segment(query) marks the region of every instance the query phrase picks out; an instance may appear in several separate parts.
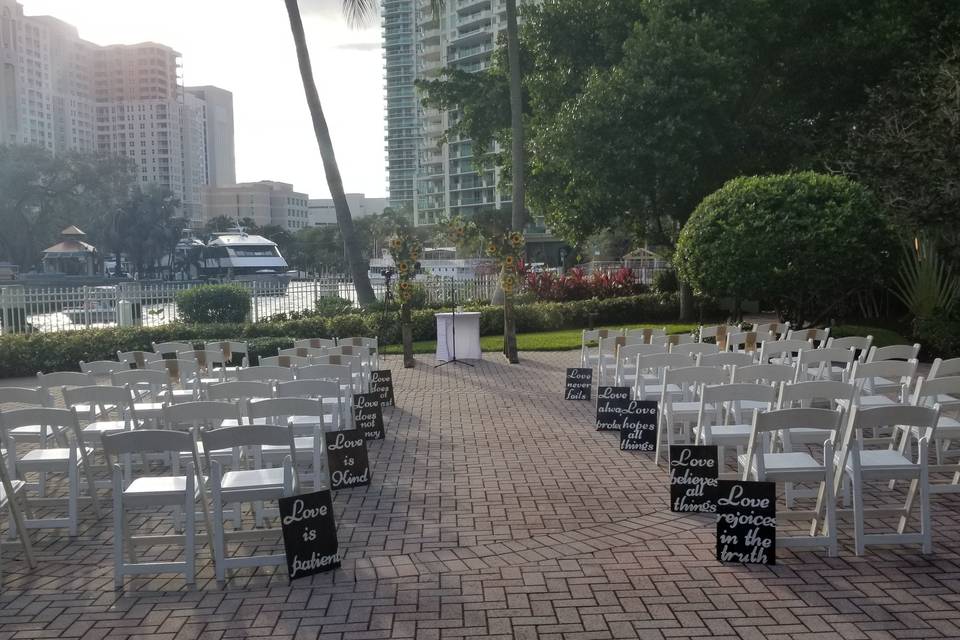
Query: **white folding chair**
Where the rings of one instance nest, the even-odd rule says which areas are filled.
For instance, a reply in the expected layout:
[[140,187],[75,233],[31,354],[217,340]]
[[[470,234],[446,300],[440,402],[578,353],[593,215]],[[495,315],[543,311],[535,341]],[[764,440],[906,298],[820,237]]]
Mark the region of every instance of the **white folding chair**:
[[[918,378],[915,390],[911,398],[911,404],[931,408],[939,405],[940,413],[933,442],[936,464],[928,469],[932,473],[944,473],[953,474],[949,483],[931,483],[931,493],[943,493],[960,491],[960,462],[946,463],[945,458],[957,455],[956,450],[951,450],[951,443],[960,439],[960,420],[957,415],[960,408],[960,375],[930,379]],[[894,438],[899,440],[897,448],[900,453],[910,457],[910,443],[926,435],[920,429],[897,426]]]
[[[26,482],[26,473],[54,473],[66,475],[68,480],[67,518],[46,518],[28,519],[25,524],[29,528],[67,528],[71,537],[78,534],[81,474],[85,481],[88,496],[91,500],[96,518],[101,516],[89,459],[93,452],[92,448],[86,446],[75,409],[27,408],[0,413],[0,435],[3,439],[7,453],[7,466],[11,477]],[[41,437],[45,437],[46,430],[64,432],[66,445],[62,447],[29,450],[21,455],[17,454],[16,443],[11,434],[12,429],[29,425],[41,425]],[[40,504],[62,500],[60,498],[31,498],[31,502]]]
[[123,362],[117,361],[102,360],[98,361],[87,362],[80,360],[79,365],[82,372],[93,376],[96,378],[109,378],[115,372],[129,369],[129,365]]
[[743,453],[748,444],[752,428],[752,419],[746,414],[750,411],[742,407],[742,403],[750,403],[754,407],[764,407],[751,411],[770,410],[776,399],[775,386],[752,383],[720,384],[705,384],[701,389],[695,430],[696,444],[718,445],[718,461],[721,467],[721,475],[730,475],[723,472],[725,464],[725,452],[728,447],[734,447],[738,455]]
[[597,358],[597,365],[596,363],[598,384],[603,385],[608,384],[614,380],[616,374],[617,356],[617,350],[626,345],[626,338],[620,334],[616,336],[605,338],[602,337],[598,339]]
[[[182,372],[177,366],[178,360],[163,360],[155,364],[164,368],[164,370],[150,368],[129,370],[115,373],[111,378],[111,383],[116,387],[128,387],[134,394],[133,408],[139,420],[148,420],[156,422],[161,418],[164,402],[183,402],[195,400],[197,392],[195,385],[181,389],[175,388],[175,382],[183,379]],[[165,368],[169,366],[176,370],[175,377]],[[151,368],[155,363],[147,363]]]
[[176,357],[179,353],[193,350],[194,348],[193,344],[185,342],[172,341],[159,343],[153,342],[151,344],[153,351],[165,358],[169,356]]
[[681,436],[684,442],[690,442],[690,424],[696,421],[700,408],[699,392],[705,384],[722,384],[727,382],[729,374],[721,368],[688,366],[664,368],[661,375],[659,403],[660,413],[657,431],[657,448],[655,454],[655,463],[659,464],[664,432],[667,446],[673,445],[676,439],[675,428],[679,424],[681,428]]
[[337,342],[337,346],[367,347],[370,351],[371,357],[371,366],[375,369],[379,369],[380,363],[379,342],[377,337],[347,337],[345,338],[338,338]]
[[[25,498],[26,483],[20,480],[12,479],[7,475],[6,463],[1,463],[0,468],[0,510],[6,508],[9,515],[8,536],[11,540],[17,538],[22,546],[27,564],[31,570],[35,568],[32,546],[25,523],[24,515],[32,517],[30,507]],[[0,590],[3,586],[2,553],[0,553]],[[2,552],[2,544],[0,544],[0,552]]]
[[154,362],[163,359],[161,355],[154,352],[134,350],[125,352],[121,351],[117,351],[117,355],[118,361],[126,364],[128,368],[145,369],[148,362]]
[[906,404],[913,385],[918,364],[917,360],[904,361],[894,360],[886,360],[864,363],[855,362],[850,377],[851,382],[858,385],[860,392],[854,399],[855,404],[866,407],[900,404]]
[[[229,381],[205,386],[205,400],[226,402],[237,405],[240,412],[240,419],[246,416],[245,412],[248,401],[269,399],[274,397],[274,388],[272,383],[255,381]],[[235,418],[231,418],[221,422],[220,426],[236,426],[240,422]]]
[[[118,431],[130,430],[142,426],[136,415],[132,392],[129,387],[102,386],[64,388],[63,397],[67,408],[90,407],[84,414],[77,410],[78,418],[85,441],[94,449],[101,444],[103,435]],[[98,482],[98,486],[110,488],[109,481]]]
[[719,348],[716,344],[706,343],[696,343],[691,342],[687,343],[678,343],[669,345],[669,352],[673,354],[683,354],[695,358],[702,355],[714,355],[720,353]]
[[815,348],[819,348],[826,347],[830,337],[830,327],[825,328],[791,329],[786,333],[786,340],[794,340],[811,341]]
[[720,351],[727,351],[727,336],[740,331],[740,327],[736,325],[723,325],[700,326],[697,333],[699,338],[699,342],[703,343],[707,340],[713,340],[713,343],[717,345]]
[[621,333],[626,339],[628,344],[653,344],[662,342],[662,339],[666,337],[666,327],[656,328],[648,327],[642,328],[624,328]]
[[[826,505],[826,516],[823,523],[825,535],[816,536],[819,510],[802,512],[789,510],[777,512],[777,519],[809,519],[811,523],[809,536],[777,536],[777,544],[794,548],[825,547],[832,558],[838,553],[838,542],[836,518],[836,503],[833,491],[834,470],[833,465],[835,447],[839,446],[841,430],[843,426],[843,413],[841,409],[794,408],[754,413],[746,454],[738,456],[738,467],[743,480],[778,482],[787,484],[815,482],[819,484],[818,502]],[[807,451],[786,451],[769,453],[769,438],[776,433],[785,438],[794,429],[805,429],[815,428],[828,435],[824,442],[824,462],[820,463]]]
[[664,371],[669,368],[688,368],[694,366],[695,362],[691,356],[682,354],[656,353],[638,356],[635,365],[636,375],[633,393],[636,400],[660,399],[666,393],[671,396],[683,394],[684,389],[678,385],[667,383],[664,387],[663,376]]
[[[362,393],[366,391],[365,378],[363,372],[362,360],[358,356],[338,355],[326,355],[314,357],[311,364],[316,365],[336,365],[349,367],[351,373],[352,389],[353,393]],[[299,367],[296,373],[298,378],[301,377]]]
[[[46,389],[39,387],[34,388],[22,387],[0,387],[0,412],[12,409],[30,407],[51,407],[53,403],[52,398]],[[28,425],[10,430],[11,434],[18,442],[37,443],[44,448],[55,434],[43,429],[41,425]],[[1,456],[6,456],[5,449]]]
[[678,345],[687,345],[698,343],[695,335],[688,333],[679,333],[677,334],[669,334],[663,337],[662,343],[667,347],[668,351],[671,350]]
[[761,341],[767,341],[767,336],[771,336],[775,341],[785,337],[789,331],[791,326],[791,322],[768,322],[766,323],[759,323],[755,324],[752,330],[759,336]]
[[[275,398],[307,398],[319,400],[325,405],[325,430],[330,431],[341,430],[341,422],[344,410],[342,389],[339,382],[335,380],[305,378],[287,382],[279,382],[275,387]],[[321,366],[337,366],[335,365],[317,365]]]
[[[835,493],[843,476],[852,484],[855,546],[857,555],[863,555],[866,546],[877,544],[921,544],[923,553],[930,553],[932,549],[931,519],[929,498],[930,490],[927,451],[928,442],[934,437],[939,415],[939,405],[932,408],[905,405],[864,407],[855,405],[850,412],[842,449],[836,456],[835,464],[837,471],[834,486]],[[892,513],[899,516],[897,532],[892,534],[867,534],[865,529],[864,484],[870,481],[911,480],[903,506],[894,509],[882,508],[871,510],[876,516]],[[899,428],[919,428],[924,435],[919,439],[917,460],[913,461],[894,449],[864,449],[864,431],[869,429],[875,432],[885,428]],[[904,533],[918,493],[920,505],[920,532]]]
[[827,342],[826,347],[831,348],[850,349],[854,350],[856,361],[865,362],[873,341],[873,335],[861,336],[830,337]]
[[920,351],[920,344],[916,343],[912,345],[893,345],[882,347],[873,346],[868,353],[866,361],[868,363],[884,361],[908,361],[917,359]]
[[759,364],[770,364],[794,365],[795,361],[795,354],[805,350],[808,351],[814,349],[812,341],[802,340],[791,340],[787,339],[779,340],[774,340],[770,339],[762,342],[760,351]]
[[259,366],[291,368],[296,367],[306,367],[313,363],[313,356],[302,357],[295,355],[276,355],[278,356],[259,357]]
[[618,347],[616,355],[616,361],[614,377],[614,385],[636,387],[637,372],[636,367],[638,356],[648,355],[660,353],[666,353],[666,346],[656,344],[625,344]]
[[340,398],[337,403],[340,409],[340,424],[351,425],[352,421],[351,399],[355,389],[353,373],[351,367],[347,365],[325,364],[317,364],[296,369],[297,380],[323,380],[332,381],[340,387]]
[[800,351],[796,359],[796,382],[816,380],[836,380],[845,381],[851,376],[853,363],[855,359],[855,353],[853,349],[827,347],[823,348]]
[[[273,566],[285,564],[285,554],[242,556],[228,555],[227,540],[240,536],[229,536],[224,527],[224,505],[234,504],[236,513],[244,503],[259,503],[293,495],[298,487],[295,469],[296,455],[292,430],[289,426],[261,425],[253,424],[204,431],[201,435],[206,466],[210,470],[209,489],[211,498],[213,551],[217,583],[225,582],[229,570],[242,567]],[[252,448],[248,458],[255,468],[223,470],[220,461],[208,454],[214,450]],[[261,448],[266,445],[288,446],[289,452],[280,468],[262,468]],[[248,534],[280,533],[278,528],[265,531],[241,532]]]
[[[338,346],[330,351],[329,355],[340,355],[348,357],[355,357],[359,359],[360,367],[363,379],[363,389],[369,389],[369,382],[374,366],[374,358],[375,352],[371,347],[363,346],[358,346],[342,345],[338,343]],[[318,364],[322,359],[322,357],[316,360]]]
[[720,351],[722,352],[709,354],[700,354],[696,356],[698,366],[711,367],[722,367],[726,368],[750,366],[754,364],[754,358],[752,353],[740,353],[724,351]]
[[793,366],[778,364],[755,364],[753,365],[738,367],[733,367],[731,373],[731,381],[735,383],[746,382],[765,384],[777,384],[783,382],[793,382],[795,377],[796,371]]
[[[318,399],[295,397],[286,397],[248,403],[247,412],[253,422],[283,426],[287,424],[293,432],[298,468],[306,471],[311,478],[313,490],[330,487],[326,462],[325,433],[331,411]],[[282,445],[262,445],[261,450],[262,462],[267,466],[281,465],[289,452],[287,444]]]
[[727,335],[726,340],[727,350],[740,353],[751,353],[755,360],[759,360],[762,338],[759,338],[757,332],[750,331],[738,332]]
[[594,330],[583,330],[581,336],[581,367],[592,367],[599,363],[599,344],[601,339],[605,339],[620,336],[622,337],[622,330],[602,329]]
[[178,352],[177,357],[180,360],[195,361],[199,370],[199,380],[200,384],[206,384],[226,381],[226,365],[224,352],[217,348],[215,349],[201,349]]
[[313,356],[325,355],[331,352],[331,348],[318,348],[304,347],[300,347],[282,348],[278,350],[278,356],[294,356],[298,358],[304,358],[309,360]]
[[944,360],[940,358],[936,358],[932,364],[927,379],[935,379],[939,377],[956,376],[960,375],[960,357]]
[[[62,371],[45,374],[43,373],[36,373],[37,384],[53,397],[53,391],[60,391],[65,387],[93,386],[97,384],[96,377],[90,374],[79,372]],[[88,409],[84,406],[83,410]]]
[[249,366],[249,350],[248,343],[241,341],[226,340],[220,341],[207,342],[205,345],[205,351],[219,350],[224,360],[223,366],[224,370],[224,375],[228,378],[234,378],[238,370]]
[[[195,584],[195,504],[201,496],[195,471],[196,460],[186,462],[184,473],[180,473],[179,464],[180,452],[194,449],[191,434],[165,430],[143,429],[133,431],[107,433],[103,435],[103,447],[107,458],[108,466],[112,466],[114,582],[117,589],[122,588],[125,576],[171,572],[183,573],[187,585]],[[176,519],[185,514],[184,535],[132,535],[128,512],[135,509],[146,509],[152,514],[157,514],[157,507],[176,507]],[[183,561],[137,562],[136,546],[168,546],[175,543],[183,544]],[[151,467],[148,456],[160,456],[161,460],[170,460],[170,465],[160,464],[160,469],[169,473],[156,476],[144,475],[133,477],[131,458],[139,454],[142,458],[141,470],[148,471]],[[206,511],[206,504],[201,500],[201,506]]]

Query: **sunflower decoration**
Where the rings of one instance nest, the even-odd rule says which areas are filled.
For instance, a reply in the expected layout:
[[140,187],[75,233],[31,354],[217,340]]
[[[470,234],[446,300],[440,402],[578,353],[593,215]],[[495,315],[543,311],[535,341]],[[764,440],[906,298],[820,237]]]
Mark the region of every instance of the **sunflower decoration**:
[[504,264],[508,269],[512,269],[515,265],[516,261],[515,257],[512,255],[506,255],[504,258]]
[[404,260],[400,260],[397,264],[397,268],[400,274],[404,275],[408,272],[409,268],[408,263]]
[[393,251],[397,251],[402,248],[403,242],[400,237],[393,237],[390,242],[390,247]]
[[512,294],[516,283],[515,277],[511,274],[507,274],[503,276],[502,281],[501,281],[503,289],[506,294]]
[[524,242],[524,237],[522,233],[516,231],[509,233],[509,240],[514,249],[518,249],[523,246]]
[[491,256],[496,256],[499,252],[499,248],[495,242],[490,242],[487,246],[487,254]]
[[409,302],[412,298],[413,292],[413,287],[411,283],[407,280],[402,280],[398,286],[399,295],[401,302],[405,304]]

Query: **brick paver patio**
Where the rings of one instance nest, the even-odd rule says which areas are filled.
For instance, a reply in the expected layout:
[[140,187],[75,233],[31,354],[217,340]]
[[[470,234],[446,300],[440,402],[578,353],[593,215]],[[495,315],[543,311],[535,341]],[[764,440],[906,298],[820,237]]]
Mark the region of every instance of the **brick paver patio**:
[[[512,638],[689,638],[960,638],[959,499],[953,495],[934,497],[935,554],[924,558],[915,547],[872,549],[861,559],[853,555],[849,524],[844,524],[842,556],[779,550],[776,567],[721,565],[714,560],[713,522],[705,517],[669,513],[665,471],[655,467],[649,454],[618,451],[615,435],[592,430],[593,404],[562,401],[564,368],[575,364],[576,353],[524,353],[521,365],[508,366],[495,356],[473,368],[450,365],[434,371],[431,359],[423,357],[415,370],[403,370],[392,356],[399,406],[387,412],[387,440],[369,443],[373,485],[336,493],[335,508],[345,560],[341,570],[288,584],[284,568],[240,571],[223,590],[217,588],[207,547],[202,547],[197,589],[187,589],[178,575],[131,579],[122,593],[112,589],[111,516],[95,521],[88,506],[80,537],[70,540],[63,531],[32,531],[40,567],[29,575],[17,549],[5,549],[0,638],[140,638],[147,640],[265,636],[273,638],[437,638],[474,636]],[[136,524],[165,533],[169,521],[151,515]],[[144,558],[177,558],[180,548],[152,549]]]

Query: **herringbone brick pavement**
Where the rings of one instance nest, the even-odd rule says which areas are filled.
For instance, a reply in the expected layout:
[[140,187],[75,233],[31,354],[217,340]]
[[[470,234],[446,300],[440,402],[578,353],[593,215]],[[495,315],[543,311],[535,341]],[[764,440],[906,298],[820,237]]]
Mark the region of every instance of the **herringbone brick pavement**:
[[[866,557],[854,557],[847,523],[842,556],[779,550],[775,567],[721,565],[714,560],[713,522],[705,517],[673,515],[667,509],[666,473],[647,454],[618,451],[615,434],[593,431],[593,404],[562,401],[563,369],[576,363],[573,353],[524,353],[521,365],[511,366],[492,356],[474,369],[452,365],[434,370],[428,358],[406,371],[392,357],[398,406],[387,411],[387,440],[369,443],[373,485],[339,492],[334,501],[344,559],[341,570],[288,584],[283,568],[239,571],[222,591],[215,584],[208,550],[202,546],[197,589],[188,590],[178,575],[128,579],[124,592],[113,591],[109,515],[97,523],[87,507],[81,535],[72,540],[62,531],[33,531],[39,568],[28,574],[17,550],[5,550],[5,585],[0,601],[0,638],[67,638],[169,640],[266,636],[274,639],[351,638],[772,638],[777,639],[960,638],[960,500],[952,496],[934,497],[935,554],[925,558],[914,548],[871,549]],[[148,513],[134,521],[139,530],[170,531],[168,518]],[[149,549],[143,559],[177,559],[180,549]]]

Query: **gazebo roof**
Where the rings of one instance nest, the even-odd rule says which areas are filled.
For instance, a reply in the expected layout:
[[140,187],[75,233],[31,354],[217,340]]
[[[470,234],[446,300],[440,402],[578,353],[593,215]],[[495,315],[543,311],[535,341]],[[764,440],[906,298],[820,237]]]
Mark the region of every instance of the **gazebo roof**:
[[88,243],[70,238],[65,238],[64,240],[48,248],[43,251],[44,258],[84,257],[97,251],[95,247]]
[[82,237],[86,236],[85,232],[84,232],[74,225],[70,225],[61,232],[61,235],[65,237],[72,237],[70,236],[78,237]]

